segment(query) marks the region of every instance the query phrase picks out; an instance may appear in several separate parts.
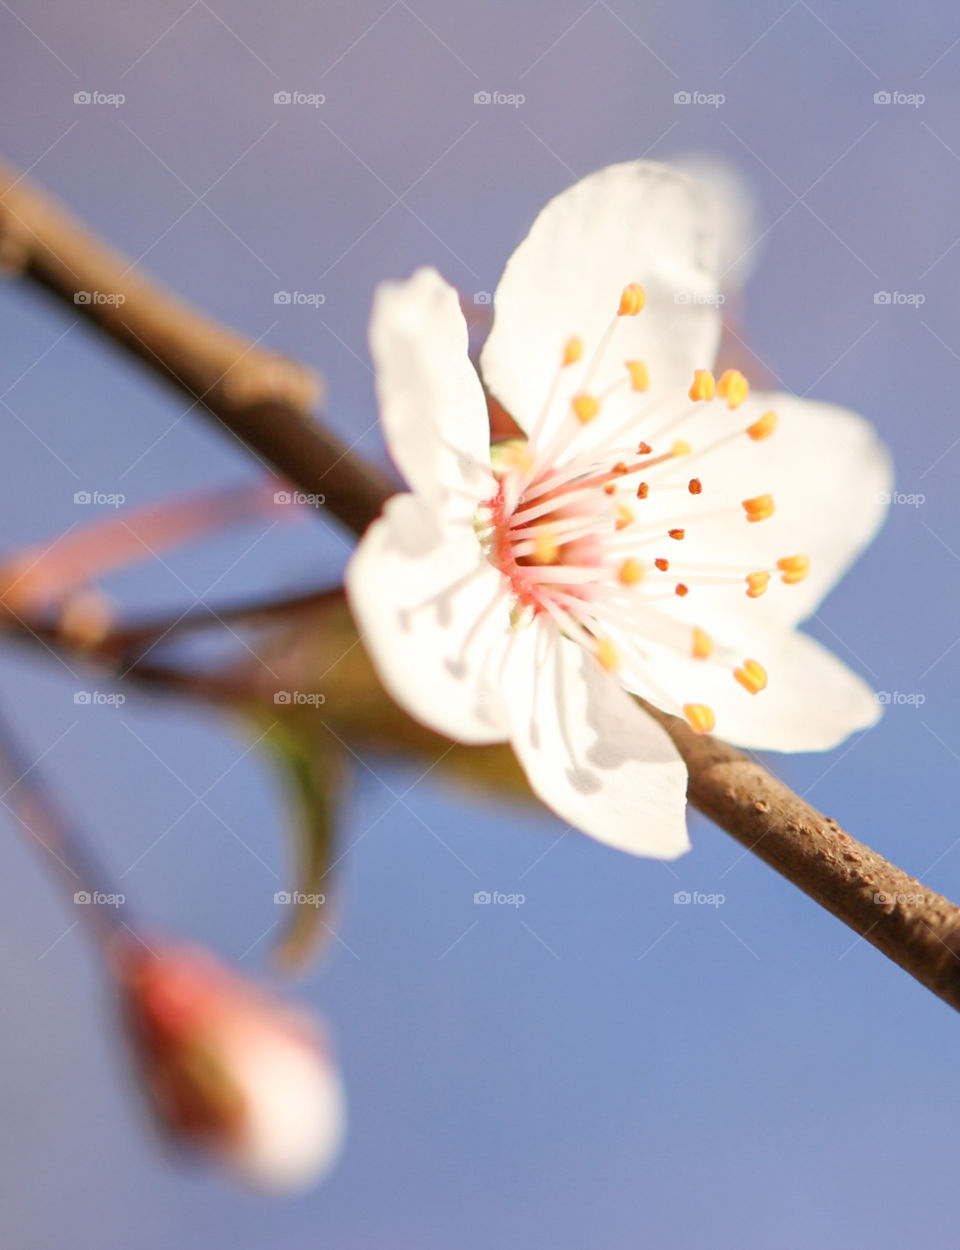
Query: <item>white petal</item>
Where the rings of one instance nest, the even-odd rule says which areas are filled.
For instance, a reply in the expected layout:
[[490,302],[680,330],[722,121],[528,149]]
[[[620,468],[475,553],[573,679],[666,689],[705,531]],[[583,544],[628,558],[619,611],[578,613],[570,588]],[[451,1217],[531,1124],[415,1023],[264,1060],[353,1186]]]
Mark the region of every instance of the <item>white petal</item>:
[[[746,598],[744,583],[737,578],[729,587],[697,586],[693,577],[689,596],[665,603],[664,611],[709,628],[717,621],[750,624],[763,620],[789,626],[808,618],[876,534],[885,517],[893,478],[889,452],[865,419],[838,406],[800,399],[786,394],[758,394],[731,413],[712,404],[679,431],[695,449],[713,442],[728,429],[743,429],[769,409],[776,410],[779,420],[775,434],[758,443],[741,436],[704,458],[680,459],[668,479],[681,482],[695,474],[702,480],[703,492],[695,497],[659,495],[654,479],[647,502],[667,516],[681,512],[686,538],[657,553],[672,559],[679,580],[683,564],[715,564],[746,571],[774,568],[768,591],[756,601]],[[803,553],[811,559],[807,580],[792,586],[782,584],[774,566],[778,558]],[[776,511],[771,518],[757,523],[747,523],[740,501],[763,494],[772,494]],[[729,507],[727,518],[708,516],[699,524],[696,516]],[[644,522],[657,514],[643,511]]]
[[633,854],[672,859],[689,848],[685,819],[687,775],[685,766],[667,733],[651,719],[580,646],[564,638],[549,624],[536,624],[514,636],[505,668],[503,686],[513,748],[535,793],[565,821],[602,842]]
[[664,388],[689,383],[695,367],[712,367],[719,331],[714,231],[693,182],[668,167],[646,161],[610,166],[592,174],[548,202],[509,261],[495,295],[493,328],[481,355],[481,371],[489,388],[529,434],[551,389],[566,341],[577,334],[585,345],[581,363],[564,370],[551,413],[550,429],[568,416],[570,398],[583,383],[590,358],[617,312],[623,287],[638,281],[646,290],[647,306],[638,316],[619,318],[613,340],[589,386],[594,393],[624,376],[626,359],[644,359],[651,375],[651,389],[647,397],[634,396],[626,386],[605,401],[602,416],[590,427],[593,438],[636,413],[640,400],[655,397]]
[[[832,749],[853,732],[873,726],[882,710],[872,689],[833,654],[807,635],[759,626],[733,637],[715,637],[717,648],[711,661],[698,660],[661,648],[651,648],[648,663],[642,667],[629,665],[621,675],[625,686],[677,715],[685,703],[706,704],[716,715],[715,735],[738,746],[792,752]],[[740,666],[746,658],[759,662],[767,672],[768,687],[752,695],[733,678],[732,665]]]
[[759,236],[757,205],[748,185],[733,165],[711,153],[697,152],[682,156],[673,166],[687,174],[695,184],[704,201],[704,210],[714,225],[718,242],[718,259],[721,283],[725,290],[741,288],[749,277],[761,249],[756,245]]
[[486,403],[478,376],[468,358],[468,333],[456,292],[434,270],[424,268],[406,282],[382,284],[376,293],[370,326],[370,347],[376,371],[377,393],[385,435],[391,455],[407,482],[416,492],[436,501],[461,500],[460,512],[472,512],[472,504],[463,501],[465,491],[478,499],[484,491],[494,492],[489,469],[489,423]]
[[389,501],[382,517],[368,529],[349,563],[346,576],[348,598],[371,658],[390,695],[410,714],[433,729],[461,741],[477,743],[504,740],[507,735],[497,717],[498,703],[485,681],[485,667],[493,650],[509,636],[509,606],[500,575],[486,560],[469,522],[450,522],[414,495],[399,495]]

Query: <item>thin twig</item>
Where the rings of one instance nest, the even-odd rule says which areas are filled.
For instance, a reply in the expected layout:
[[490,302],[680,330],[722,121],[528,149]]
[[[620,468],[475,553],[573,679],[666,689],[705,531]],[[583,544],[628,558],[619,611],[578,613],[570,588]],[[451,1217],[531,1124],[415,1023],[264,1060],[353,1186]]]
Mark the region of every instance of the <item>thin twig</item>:
[[[252,450],[306,492],[325,494],[327,508],[361,534],[394,489],[388,479],[365,463],[308,416],[313,397],[306,373],[289,363],[263,353],[172,298],[143,277],[128,274],[121,260],[42,194],[0,167],[0,258],[71,305],[78,290],[122,293],[126,299],[119,307],[85,302],[76,307],[167,381],[174,381]],[[711,738],[694,736],[684,724],[651,709],[672,735],[689,768],[691,801],[726,831],[948,1003],[960,1010],[960,910],[848,835],[739,751]],[[142,665],[130,673],[142,680],[221,700],[247,697],[235,684],[207,683],[193,675]]]

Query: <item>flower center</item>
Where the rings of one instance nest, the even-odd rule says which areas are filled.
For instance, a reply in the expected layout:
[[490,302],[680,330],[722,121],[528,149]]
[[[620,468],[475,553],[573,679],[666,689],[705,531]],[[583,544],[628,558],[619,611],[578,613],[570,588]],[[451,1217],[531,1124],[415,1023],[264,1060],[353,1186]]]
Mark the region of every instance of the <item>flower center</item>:
[[[773,435],[778,419],[773,411],[696,449],[675,435],[678,427],[709,404],[737,410],[750,393],[747,380],[738,370],[728,370],[717,379],[706,369],[696,370],[685,403],[665,412],[662,401],[644,401],[651,379],[645,362],[631,359],[606,389],[595,390],[592,384],[622,318],[637,316],[646,304],[642,288],[633,283],[625,288],[616,314],[590,360],[582,364],[583,344],[577,336],[564,344],[555,378],[528,440],[516,439],[494,446],[491,457],[499,490],[478,509],[475,525],[486,556],[507,581],[513,603],[512,622],[518,628],[546,613],[563,634],[586,646],[606,669],[643,668],[645,684],[656,687],[644,643],[679,650],[695,660],[724,664],[743,688],[754,695],[766,687],[766,672],[755,659],[742,660],[717,647],[703,624],[690,626],[662,609],[663,600],[687,596],[700,585],[727,584],[754,600],[765,592],[775,571],[788,586],[805,578],[810,562],[802,554],[782,558],[771,568],[688,565],[673,559],[674,545],[720,516],[738,515],[745,524],[759,523],[774,514],[774,500],[768,493],[741,501],[740,506],[710,513],[701,503],[709,495],[710,477],[677,473],[685,457],[708,466],[711,453],[736,438],[759,442]],[[638,411],[612,429],[594,427],[613,393],[624,390],[637,397]],[[686,703],[680,708],[695,732],[710,732],[716,724],[712,710],[703,703]],[[564,372],[580,367],[573,399],[558,401],[557,395]]]

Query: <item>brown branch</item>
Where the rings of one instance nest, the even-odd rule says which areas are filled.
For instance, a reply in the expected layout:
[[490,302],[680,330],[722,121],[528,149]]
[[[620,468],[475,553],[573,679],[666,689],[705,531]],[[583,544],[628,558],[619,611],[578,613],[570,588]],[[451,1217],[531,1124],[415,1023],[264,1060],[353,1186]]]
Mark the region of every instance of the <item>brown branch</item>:
[[0,267],[25,276],[72,307],[168,383],[185,393],[192,403],[308,496],[322,496],[326,507],[350,528],[361,531],[379,512],[386,497],[396,489],[382,472],[352,456],[344,443],[311,416],[322,395],[319,377],[306,367],[261,348],[172,296],[77,222],[53,200],[0,161]]
[[[388,479],[350,452],[308,415],[317,395],[316,380],[303,368],[260,350],[130,272],[124,262],[41,193],[19,182],[0,166],[0,259],[72,305],[79,291],[123,294],[123,304],[81,303],[75,307],[167,381],[176,384],[253,451],[307,493],[325,494],[327,507],[359,534],[377,515],[393,488]],[[698,737],[672,718],[650,708],[672,735],[690,770],[690,800],[717,824],[953,1007],[960,1009],[960,910],[851,837],[739,751],[709,737]],[[230,702],[254,695],[233,675],[226,681],[154,666],[135,665],[130,675],[148,683]],[[443,742],[389,708],[380,727],[398,717],[408,726],[407,741],[422,750]]]

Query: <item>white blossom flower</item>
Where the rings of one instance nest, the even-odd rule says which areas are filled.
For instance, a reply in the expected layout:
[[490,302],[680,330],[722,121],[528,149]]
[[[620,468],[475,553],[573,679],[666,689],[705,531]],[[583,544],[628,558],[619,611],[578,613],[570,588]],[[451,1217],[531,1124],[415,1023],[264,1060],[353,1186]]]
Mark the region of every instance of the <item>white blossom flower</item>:
[[301,1187],[323,1176],[339,1155],[345,1131],[345,1101],[341,1080],[321,1032],[311,1017],[274,999],[199,948],[163,943],[152,952],[131,938],[115,952],[125,1010],[146,1088],[161,1128],[178,1143],[200,1148],[245,1182],[268,1189],[287,1190]]
[[634,694],[740,746],[792,751],[826,749],[875,721],[880,708],[870,689],[816,641],[796,630],[877,530],[890,480],[889,457],[864,420],[842,409],[781,394],[752,394],[739,371],[711,374],[720,328],[716,227],[698,184],[669,167],[642,162],[609,167],[589,176],[548,203],[507,265],[495,296],[493,326],[480,359],[483,382],[527,436],[491,448],[485,391],[467,356],[467,329],[454,291],[431,269],[379,289],[372,317],[371,342],[385,437],[411,492],[392,499],[361,541],[347,572],[348,595],[378,672],[393,697],[422,723],[465,743],[510,741],[535,793],[570,824],[614,847],[669,859],[687,849],[684,765],[666,732],[630,696]]

